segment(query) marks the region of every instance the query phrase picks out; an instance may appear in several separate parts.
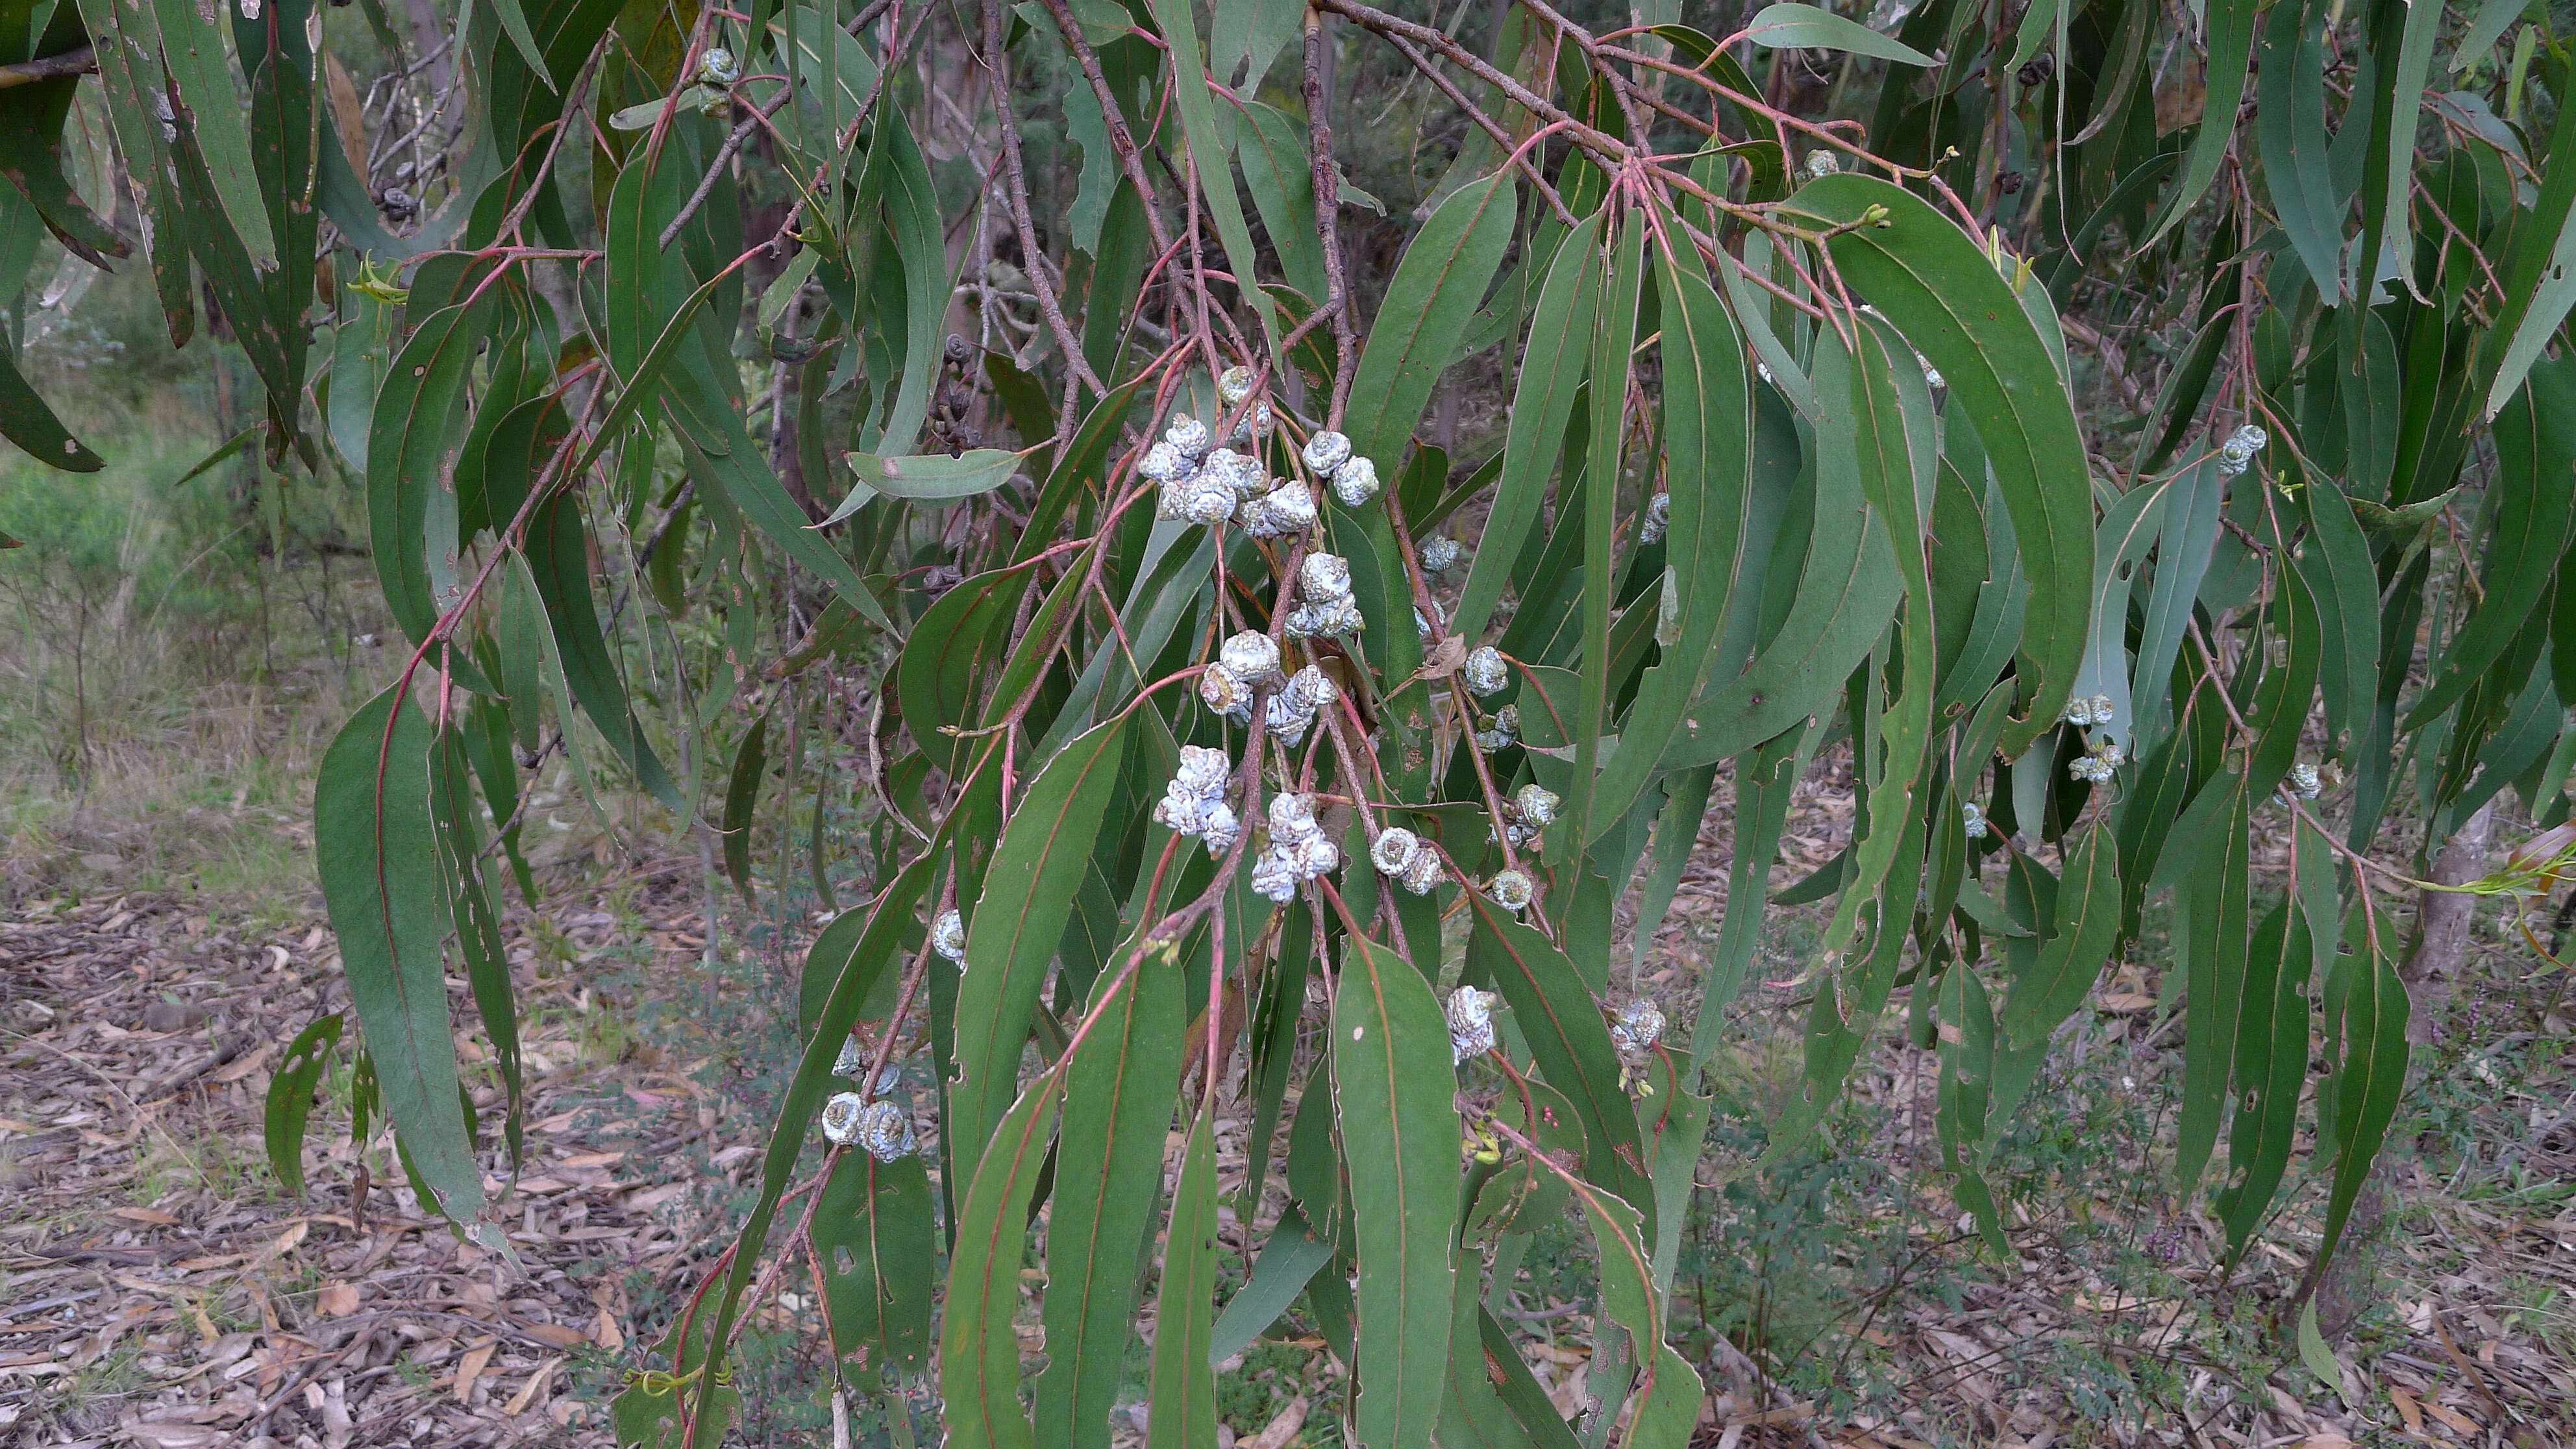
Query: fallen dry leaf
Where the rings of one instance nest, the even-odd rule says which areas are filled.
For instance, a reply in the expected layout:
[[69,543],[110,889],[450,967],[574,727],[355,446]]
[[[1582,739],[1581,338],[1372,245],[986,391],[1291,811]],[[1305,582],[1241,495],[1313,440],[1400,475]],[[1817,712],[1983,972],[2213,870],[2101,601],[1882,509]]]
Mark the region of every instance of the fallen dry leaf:
[[1305,1396],[1294,1396],[1286,1403],[1267,1425],[1250,1437],[1238,1441],[1236,1449],[1283,1449],[1297,1438],[1307,1416],[1309,1404]]
[[344,1281],[335,1281],[323,1285],[317,1296],[317,1307],[324,1316],[336,1318],[345,1316],[357,1310],[360,1300],[359,1290],[355,1284]]
[[467,1351],[460,1361],[454,1377],[453,1396],[460,1403],[469,1402],[472,1389],[498,1349],[498,1341],[493,1339]]
[[531,1373],[525,1384],[505,1405],[504,1414],[514,1417],[524,1412],[556,1368],[566,1360],[560,1358],[548,1360]]
[[155,1209],[136,1206],[121,1206],[111,1210],[111,1215],[125,1220],[152,1226],[176,1226],[182,1221],[178,1216]]

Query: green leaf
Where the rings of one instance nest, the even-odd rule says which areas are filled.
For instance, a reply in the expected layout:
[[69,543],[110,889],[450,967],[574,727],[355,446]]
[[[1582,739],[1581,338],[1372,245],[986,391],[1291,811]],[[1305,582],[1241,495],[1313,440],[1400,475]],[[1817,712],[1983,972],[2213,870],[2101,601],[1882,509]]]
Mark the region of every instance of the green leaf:
[[[1237,156],[1265,230],[1277,249],[1289,284],[1319,304],[1328,294],[1328,279],[1316,221],[1311,167],[1303,124],[1269,105],[1243,101],[1242,108],[1249,126],[1239,129]],[[1266,0],[1267,11],[1295,19],[1295,5]],[[1263,5],[1265,0],[1236,0],[1244,9]]]
[[2184,161],[2182,173],[2137,250],[2150,248],[2198,204],[2217,174],[2234,141],[2236,118],[2248,75],[2259,0],[2208,0],[2205,81],[2202,117]]
[[[1464,639],[1479,641],[1544,501],[1548,476],[1555,467],[1591,352],[1588,347],[1551,345],[1533,349],[1522,364],[1506,429],[1503,463],[1490,510],[1454,615],[1453,630]],[[1605,257],[1598,240],[1604,214],[1595,212],[1570,230],[1556,249],[1534,311],[1531,336],[1537,339],[1588,337],[1594,329]]]
[[2123,907],[2113,832],[2098,828],[2087,832],[2070,852],[2048,936],[2039,948],[2031,974],[2015,982],[2000,1023],[2016,1048],[2028,1049],[2045,1041],[2051,1031],[2081,1005],[2101,971],[2118,936]]
[[1849,19],[1811,5],[1784,0],[1760,11],[1743,33],[1746,39],[1772,49],[1812,48],[1839,51],[1920,67],[1935,66],[1933,57]]
[[2300,0],[2277,0],[2262,42],[2255,122],[2265,184],[2281,222],[2311,279],[2331,301],[2343,294],[2343,221],[2349,199],[2334,187],[2329,169],[2323,77],[2325,15]]
[[2365,938],[2360,978],[2346,994],[2341,1031],[2345,1049],[2342,1062],[2333,1079],[2337,1150],[2320,1243],[2308,1274],[2311,1288],[2338,1246],[2354,1204],[2376,1158],[2403,1090],[2411,1054],[2406,1031],[2412,1002],[2392,956],[2376,938]]
[[1693,1070],[1701,1069],[1712,1058],[1723,1035],[1727,1008],[1734,1002],[1760,939],[1768,882],[1798,778],[1824,731],[1817,726],[1778,737],[1735,759],[1733,767],[1737,843],[1730,852],[1728,907],[1706,976],[1690,1054]]
[[2403,730],[2419,730],[2461,699],[2507,653],[2548,594],[2576,517],[2576,489],[2569,484],[2571,465],[2576,465],[2576,358],[2563,357],[2532,369],[2529,388],[2505,406],[2493,434],[2497,460],[2487,550],[2480,573],[2481,595],[2475,609],[2432,668],[2432,680],[2403,719]]
[[2215,849],[2203,844],[2177,890],[2175,938],[2181,943],[2186,979],[2185,1043],[2176,1168],[2178,1196],[2187,1199],[2197,1184],[2213,1148],[2226,1105],[2238,1016],[2247,972],[2247,921],[2249,888],[2248,791],[2240,774],[2212,783],[2228,808]]
[[441,946],[447,923],[430,813],[430,725],[417,708],[406,707],[399,682],[363,706],[335,737],[318,772],[315,801],[315,856],[350,990],[386,1106],[411,1160],[433,1193],[432,1205],[459,1225],[470,1221],[484,1204],[482,1185],[462,1116]]
[[2282,1181],[2295,1136],[2300,1094],[2309,1060],[2308,987],[2311,959],[2305,918],[2286,901],[2269,913],[2256,932],[2250,949],[2234,1048],[2233,1074],[2238,1094],[2231,1135],[2228,1183],[2211,1198],[2229,1239],[2228,1263],[2238,1262]]
[[1645,1374],[1634,1390],[1635,1405],[1623,1443],[1641,1449],[1684,1449],[1696,1424],[1702,1402],[1702,1385],[1689,1363],[1663,1341],[1662,1297],[1656,1290],[1636,1208],[1586,1182],[1572,1184],[1591,1226],[1600,1264],[1603,1311],[1627,1333],[1632,1345],[1650,1345]]
[[1285,1313],[1334,1252],[1334,1245],[1314,1232],[1294,1205],[1285,1209],[1268,1234],[1247,1282],[1229,1301],[1214,1326],[1208,1350],[1213,1361],[1221,1362],[1246,1348]]
[[863,1151],[844,1153],[819,1197],[809,1235],[821,1270],[830,1333],[836,1354],[845,1358],[864,1348],[871,1368],[892,1367],[907,1374],[921,1371],[929,1342],[937,1245],[931,1191],[924,1160],[917,1155],[882,1164]]
[[1591,340],[1592,351],[1588,453],[1582,515],[1581,631],[1578,640],[1581,686],[1576,704],[1573,773],[1562,812],[1566,823],[1548,837],[1544,847],[1551,866],[1577,858],[1591,844],[1602,740],[1613,728],[1610,688],[1612,599],[1619,582],[1613,571],[1620,466],[1625,452],[1628,385],[1639,326],[1644,283],[1645,215],[1633,211],[1611,245],[1600,322]]
[[1480,892],[1464,895],[1473,920],[1468,955],[1476,974],[1492,981],[1511,1007],[1512,1020],[1533,1055],[1540,1074],[1569,1100],[1584,1133],[1586,1175],[1627,1197],[1651,1203],[1645,1156],[1602,1011],[1577,967],[1542,934],[1501,909]]
[[1220,121],[1209,93],[1211,80],[1189,0],[1148,0],[1148,8],[1167,45],[1175,79],[1172,90],[1189,159],[1201,177],[1198,194],[1205,204],[1242,301],[1253,310],[1273,350],[1273,362],[1285,372],[1287,360],[1277,355],[1278,333],[1275,303],[1256,283],[1258,256],[1235,184],[1230,128]]
[[1499,172],[1480,183],[1464,186],[1443,202],[1405,249],[1359,358],[1344,428],[1357,455],[1371,457],[1391,476],[1440,376],[1452,358],[1512,239],[1517,197],[1507,172]]
[[2368,729],[2379,690],[2380,618],[2376,564],[2350,501],[2331,480],[2317,479],[2301,492],[2311,531],[2308,547],[2296,562],[2319,612],[2326,646],[2320,668],[2329,740],[2344,734],[2357,744]]
[[1368,1166],[1349,1175],[1351,1226],[1359,1265],[1356,1438],[1367,1449],[1394,1449],[1426,1441],[1442,1406],[1454,1280],[1450,1252],[1456,1208],[1460,1134],[1448,1028],[1430,984],[1410,962],[1363,938],[1348,938],[1330,1016],[1332,1075],[1336,1117],[1346,1159]]
[[2296,1346],[2301,1363],[2331,1391],[2339,1395],[2345,1392],[2339,1364],[2331,1348],[2324,1339],[2317,1325],[2315,1302],[2311,1299],[2301,1305],[2296,1330]]
[[2529,372],[2576,303],[2576,177],[2565,161],[2576,154],[2576,115],[2562,108],[2547,156],[2557,164],[2546,167],[2534,211],[2515,216],[2503,267],[2506,302],[2485,342],[2491,350],[2501,342],[2480,415],[2491,422],[2522,387]]
[[223,38],[221,7],[200,8],[189,0],[154,0],[160,54],[221,203],[221,223],[212,217],[198,218],[193,224],[228,224],[254,267],[266,272],[278,267],[279,251],[259,177],[253,165],[248,109],[241,102]]
[[[1215,1386],[1210,1350],[1212,1301],[1216,1276],[1217,1189],[1211,1097],[1198,1114],[1185,1147],[1174,1194],[1157,1303],[1156,1331],[1150,1380],[1147,1449],[1190,1449],[1216,1443]],[[1112,1338],[1109,1356],[1115,1359],[1118,1340]]]
[[1025,1449],[1035,1443],[1029,1420],[1019,1401],[1020,1361],[1013,1325],[1019,1307],[1019,1282],[1031,1199],[1045,1160],[1064,1080],[1059,1072],[1042,1074],[1000,1119],[983,1150],[958,1208],[940,1338],[942,1413],[949,1444],[961,1449]]
[[514,1168],[520,1160],[524,1119],[524,1085],[515,996],[500,920],[482,875],[481,821],[485,806],[474,796],[463,721],[451,721],[432,747],[430,808],[449,913],[467,969],[469,987],[499,1067],[505,1102],[505,1132]]
[[[465,435],[466,388],[484,329],[469,322],[469,306],[460,304],[436,310],[411,334],[387,371],[372,412],[367,449],[367,508],[372,556],[387,605],[410,641],[425,642],[447,606],[433,580],[433,559],[453,558],[458,548],[451,494],[444,488]],[[452,505],[444,511],[433,507],[443,492]],[[445,524],[434,537],[433,524]]]
[[1169,950],[1146,949],[1123,990],[1116,970],[1104,971],[1091,1002],[1104,1011],[1072,1058],[1047,1238],[1047,1289],[1042,1306],[1050,1354],[1035,1389],[1037,1443],[1050,1449],[1107,1445],[1111,1437],[1108,1417],[1121,1387],[1121,1370],[1141,1287],[1136,1274],[1136,1247],[1146,1239],[1161,1185],[1165,1143],[1178,1093],[1187,1037],[1183,974]]
[[765,708],[742,738],[729,779],[722,815],[723,859],[727,875],[748,902],[756,897],[750,873],[750,850],[760,785],[767,768],[766,738],[770,715]]
[[824,522],[825,527],[843,520],[878,494],[919,502],[949,502],[986,493],[1010,481],[1023,455],[988,447],[955,455],[937,454],[903,457],[884,457],[856,451],[845,456],[859,482]]
[[969,929],[966,966],[957,988],[955,1057],[957,1079],[950,1086],[946,1129],[958,1146],[959,1160],[976,1156],[1019,1091],[1018,1070],[1034,1011],[1125,761],[1127,715],[1080,736],[1038,771],[1013,812],[983,876]]
[[343,1030],[343,1013],[335,1012],[311,1022],[290,1043],[272,1077],[265,1104],[264,1139],[271,1167],[290,1196],[302,1198],[305,1182],[301,1153],[309,1112],[323,1075]]
[[1791,201],[1797,208],[1837,224],[1857,222],[1871,206],[1886,207],[1888,224],[1841,232],[1828,245],[1837,267],[1859,295],[1877,306],[1946,379],[1951,407],[1972,421],[2008,508],[2031,590],[2022,644],[2036,679],[2024,689],[2025,715],[2007,731],[2001,747],[2011,756],[2057,726],[2089,634],[2087,594],[2093,574],[2093,505],[2085,453],[2067,392],[2048,348],[2007,282],[1970,238],[1928,204],[1890,183],[1851,173],[1810,181]]

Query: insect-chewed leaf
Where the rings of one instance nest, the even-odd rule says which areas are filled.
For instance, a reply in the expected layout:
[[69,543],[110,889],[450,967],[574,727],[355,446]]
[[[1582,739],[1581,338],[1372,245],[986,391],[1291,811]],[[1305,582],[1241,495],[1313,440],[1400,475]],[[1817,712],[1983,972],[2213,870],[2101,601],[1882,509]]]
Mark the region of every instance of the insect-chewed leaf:
[[1349,1174],[1351,1225],[1359,1262],[1356,1433],[1365,1449],[1396,1449],[1425,1442],[1440,1412],[1446,1371],[1454,1274],[1450,1256],[1456,1209],[1460,1133],[1448,1027],[1428,982],[1415,967],[1384,946],[1349,937],[1330,1019],[1333,1093],[1344,1154],[1366,1168]]
[[846,518],[874,496],[883,495],[919,502],[951,502],[991,491],[1010,480],[1022,455],[998,449],[972,449],[954,456],[943,454],[893,457],[861,452],[848,453],[847,460],[857,477],[856,485],[826,521],[827,525]]
[[315,796],[316,861],[350,989],[386,1106],[406,1150],[440,1211],[459,1224],[470,1220],[484,1203],[482,1185],[458,1102],[458,1082],[441,944],[448,925],[429,810],[431,727],[397,684],[379,694],[343,727],[323,759]]
[[306,1125],[313,1098],[343,1028],[343,1015],[335,1011],[307,1025],[290,1043],[273,1075],[265,1105],[265,1143],[272,1169],[291,1196],[302,1197],[305,1182],[301,1155]]
[[891,1366],[909,1374],[921,1369],[929,1342],[936,1249],[931,1191],[923,1159],[917,1155],[882,1163],[863,1151],[845,1154],[822,1190],[809,1233],[821,1270],[833,1348],[845,1358],[864,1347],[871,1367]]
[[1636,1208],[1590,1184],[1577,1184],[1574,1189],[1591,1225],[1600,1263],[1604,1311],[1629,1334],[1632,1345],[1646,1347],[1645,1373],[1635,1390],[1636,1404],[1625,1441],[1642,1449],[1683,1449],[1696,1425],[1702,1397],[1700,1380],[1687,1361],[1663,1341],[1662,1300],[1652,1282],[1652,1269]]
[[1891,183],[1851,173],[1811,181],[1791,199],[1796,208],[1838,224],[1858,222],[1872,208],[1883,208],[1887,224],[1840,231],[1828,245],[1836,264],[1858,294],[1876,305],[1945,377],[1953,405],[1972,419],[2009,510],[2031,592],[2022,645],[2037,677],[2024,698],[2030,713],[2007,733],[2002,748],[2011,756],[2055,726],[2072,686],[2090,628],[2086,595],[2093,573],[2093,505],[2084,448],[2064,382],[2049,351],[2009,284],[1973,241],[1925,202]]

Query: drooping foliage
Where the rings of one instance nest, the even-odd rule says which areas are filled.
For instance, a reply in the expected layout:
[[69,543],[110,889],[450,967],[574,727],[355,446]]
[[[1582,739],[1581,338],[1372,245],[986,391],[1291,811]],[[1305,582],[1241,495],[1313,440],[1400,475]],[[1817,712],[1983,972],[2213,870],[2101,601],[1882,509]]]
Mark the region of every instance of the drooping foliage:
[[[2455,829],[2509,789],[2545,830],[2476,890],[2542,890],[2563,862],[2576,674],[2575,116],[2567,43],[2512,4],[1932,0],[1863,18],[1782,2],[1733,27],[1675,6],[1374,8],[1360,0],[667,3],[539,0],[333,12],[305,0],[0,2],[0,292],[16,296],[47,239],[97,266],[148,268],[177,342],[220,322],[267,388],[266,457],[364,491],[373,563],[409,663],[331,747],[315,801],[318,862],[358,1021],[306,1031],[277,1075],[269,1142],[290,1185],[322,1061],[358,1050],[424,1202],[497,1245],[483,1176],[516,1153],[515,1013],[498,912],[533,884],[516,839],[526,773],[561,751],[580,783],[722,831],[733,879],[825,866],[822,815],[771,853],[758,827],[776,766],[859,679],[870,890],[822,929],[803,966],[803,1040],[739,1235],[616,1415],[630,1442],[715,1444],[751,1295],[819,1278],[836,1372],[933,1376],[952,1445],[1103,1445],[1131,1329],[1152,1291],[1151,1442],[1213,1442],[1211,1366],[1300,1304],[1350,1373],[1342,1416],[1358,1444],[1682,1445],[1701,1393],[1662,1325],[1710,1102],[1701,1081],[1756,946],[1791,787],[1820,754],[1849,758],[1858,822],[1846,851],[1780,899],[1832,903],[1804,981],[1803,1080],[1768,1131],[1780,1151],[1814,1129],[1899,1010],[1938,1059],[1941,1165],[1994,1250],[2010,1248],[1985,1173],[2050,1048],[2157,904],[2183,1026],[2176,1193],[2207,1198],[2240,1256],[2284,1195],[2305,1134],[2328,1196],[2314,1284],[2396,1109],[2409,1064],[2399,902]],[[1553,1220],[1588,1228],[1600,1275],[1588,1412],[1561,1419],[1487,1305],[1489,1265]],[[1722,771],[1735,801],[1729,909],[1687,1034],[1636,994],[1611,927],[1633,884],[1643,940],[1669,905]],[[1405,218],[1347,181],[1363,64],[1419,90],[1447,156]],[[506,1134],[481,1151],[457,1089],[447,977],[458,968],[508,1081]],[[1247,1131],[1250,1280],[1218,1304],[1219,1115]],[[55,466],[101,467],[0,351],[0,433]],[[883,1069],[915,1053],[935,1065],[923,1139]],[[1444,419],[1477,387],[1508,411],[1477,447]],[[693,672],[670,627],[695,610],[727,644]],[[1048,1361],[1028,1374],[1015,1324],[1036,1293]],[[2255,871],[2253,839],[2288,835],[2287,878]]]

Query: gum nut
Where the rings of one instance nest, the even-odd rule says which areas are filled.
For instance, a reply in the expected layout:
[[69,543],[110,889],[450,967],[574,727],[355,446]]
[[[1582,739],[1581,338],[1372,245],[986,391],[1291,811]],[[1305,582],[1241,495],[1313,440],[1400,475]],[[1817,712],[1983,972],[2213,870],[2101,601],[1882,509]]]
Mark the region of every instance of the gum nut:
[[1331,481],[1335,495],[1346,507],[1357,508],[1364,506],[1374,499],[1380,490],[1381,484],[1374,461],[1364,456],[1351,456],[1332,470]]
[[869,1104],[860,1115],[855,1135],[859,1144],[878,1162],[891,1162],[910,1155],[915,1149],[916,1141],[909,1114],[896,1102],[879,1100]]
[[1175,783],[1186,784],[1191,793],[1204,796],[1223,790],[1232,771],[1232,762],[1224,750],[1197,746],[1182,746],[1178,768],[1173,778]]
[[1338,845],[1318,832],[1298,841],[1291,849],[1301,879],[1317,878],[1331,873],[1339,868],[1341,861]]
[[1418,896],[1428,894],[1437,887],[1444,876],[1444,868],[1436,853],[1427,848],[1419,851],[1404,873],[1401,882],[1409,892]]
[[1354,599],[1345,595],[1322,606],[1325,626],[1322,632],[1329,635],[1342,636],[1357,634],[1365,628],[1365,622]]
[[1138,472],[1148,479],[1167,483],[1177,481],[1192,471],[1192,466],[1187,458],[1169,442],[1159,441],[1148,448],[1138,465]]
[[1371,849],[1371,860],[1377,870],[1388,875],[1401,876],[1408,870],[1421,850],[1421,842],[1415,833],[1403,827],[1391,827],[1381,832]]
[[1211,711],[1221,714],[1238,714],[1248,708],[1251,697],[1251,689],[1230,670],[1220,663],[1207,666],[1200,674],[1199,692],[1203,701]]
[[1504,689],[1509,683],[1508,665],[1498,650],[1491,646],[1483,646],[1468,654],[1462,670],[1467,687],[1472,693],[1482,696],[1491,695]]
[[1238,506],[1234,515],[1235,524],[1253,538],[1274,538],[1282,535],[1286,530],[1282,528],[1267,505],[1267,499],[1257,497],[1243,500]]
[[1163,439],[1177,451],[1193,461],[1205,456],[1211,445],[1210,433],[1205,423],[1191,415],[1175,415],[1168,425]]
[[1289,694],[1301,701],[1304,708],[1320,708],[1336,701],[1339,697],[1338,685],[1318,666],[1310,664],[1302,668],[1291,678],[1288,688]]
[[1274,525],[1283,533],[1311,527],[1318,518],[1312,491],[1302,482],[1284,481],[1262,499]]
[[1212,858],[1221,856],[1233,847],[1240,834],[1240,821],[1230,805],[1221,800],[1206,803],[1199,833]]
[[2268,432],[2260,426],[2249,424],[2240,427],[2231,437],[2228,446],[2249,456],[2263,450],[2268,444]]
[[1273,417],[1268,401],[1258,401],[1238,420],[1230,441],[1247,445],[1266,439],[1273,428]]
[[1166,792],[1149,813],[1152,820],[1169,828],[1179,835],[1196,835],[1203,829],[1207,802],[1204,797],[1191,793],[1177,779],[1167,783]]
[[703,84],[728,88],[740,78],[740,67],[732,51],[722,48],[710,48],[702,53],[699,60],[699,78]]
[[1291,609],[1285,624],[1284,633],[1288,638],[1300,640],[1313,638],[1323,631],[1320,626],[1324,622],[1314,607],[1310,605],[1300,605]]
[[1182,487],[1178,506],[1181,517],[1190,522],[1211,527],[1220,526],[1230,520],[1238,504],[1238,497],[1228,485],[1204,471],[1195,475]]
[[1302,597],[1311,602],[1320,603],[1348,596],[1351,585],[1351,574],[1348,562],[1340,556],[1323,552],[1307,554],[1300,565],[1300,589]]
[[1218,393],[1222,402],[1229,407],[1237,405],[1249,398],[1253,390],[1255,374],[1249,366],[1236,365],[1227,369],[1218,378]]
[[1279,672],[1282,657],[1278,645],[1265,633],[1245,629],[1227,638],[1220,647],[1219,662],[1239,678],[1246,681],[1259,681]]
[[1557,794],[1535,783],[1522,785],[1513,798],[1514,808],[1518,811],[1521,822],[1535,829],[1544,827],[1553,822],[1560,799]]
[[1805,172],[1811,180],[1835,174],[1839,169],[1838,157],[1830,151],[1819,150],[1810,153],[1805,162]]
[[1495,1044],[1494,1028],[1489,1020],[1479,1026],[1465,1029],[1453,1025],[1450,1032],[1453,1046],[1453,1066],[1462,1065],[1468,1060],[1484,1055],[1492,1050]]
[[1314,472],[1329,475],[1353,454],[1350,439],[1340,432],[1327,430],[1314,434],[1302,449],[1302,458],[1308,469]]
[[1317,828],[1313,813],[1311,797],[1295,792],[1284,792],[1272,797],[1267,806],[1267,817],[1273,840],[1285,841],[1301,839],[1316,832]]
[[2092,721],[2097,726],[2112,724],[2115,716],[2115,708],[2113,700],[2106,694],[2095,694],[2090,701]]
[[1241,498],[1254,496],[1262,492],[1267,481],[1266,471],[1256,458],[1223,447],[1211,452],[1201,465],[1202,472],[1220,479]]
[[1256,893],[1275,903],[1285,904],[1295,896],[1298,880],[1289,854],[1275,844],[1256,859],[1251,876],[1252,887]]
[[865,1104],[860,1094],[853,1092],[836,1093],[826,1104],[821,1115],[822,1130],[827,1140],[836,1146],[848,1146],[855,1140]]
[[1530,905],[1534,898],[1534,886],[1526,875],[1515,869],[1507,869],[1495,875],[1488,885],[1487,893],[1496,904],[1511,912],[1518,913]]
[[962,966],[966,959],[967,936],[961,913],[952,909],[941,913],[934,922],[931,938],[934,949],[943,957]]
[[1666,1023],[1664,1015],[1651,1001],[1640,998],[1629,1002],[1621,1008],[1610,1029],[1614,1046],[1622,1056],[1640,1057],[1652,1049],[1662,1036]]
[[1421,557],[1424,570],[1434,573],[1446,573],[1465,563],[1466,549],[1458,540],[1444,536],[1434,536],[1423,545]]
[[865,1058],[855,1038],[845,1038],[832,1070],[833,1075],[848,1078],[858,1078],[865,1071]]

